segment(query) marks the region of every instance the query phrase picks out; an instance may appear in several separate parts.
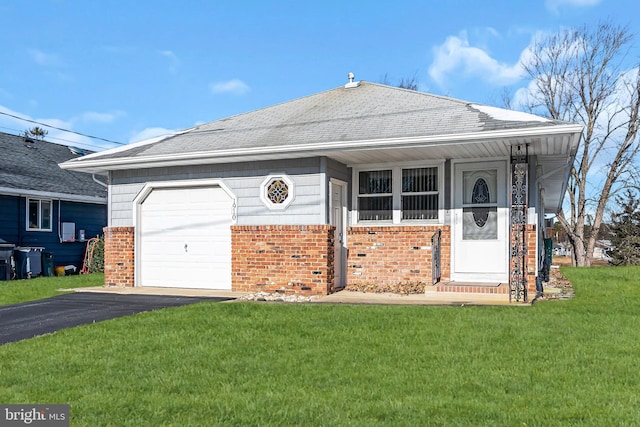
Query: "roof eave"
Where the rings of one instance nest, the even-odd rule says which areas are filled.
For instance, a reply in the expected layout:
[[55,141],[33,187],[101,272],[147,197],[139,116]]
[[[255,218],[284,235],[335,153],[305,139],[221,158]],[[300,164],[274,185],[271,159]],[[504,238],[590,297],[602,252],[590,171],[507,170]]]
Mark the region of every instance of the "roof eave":
[[303,156],[317,155],[336,150],[351,150],[381,148],[396,148],[445,144],[464,144],[497,139],[503,139],[581,133],[583,125],[567,124],[550,126],[499,130],[428,136],[375,139],[352,141],[337,141],[308,144],[298,144],[275,147],[256,147],[252,148],[194,152],[181,154],[165,154],[138,158],[134,157],[128,157],[101,159],[97,155],[93,158],[80,158],[71,160],[58,165],[63,169],[73,170],[94,173],[99,173],[110,170],[119,170],[135,168],[148,168],[164,166],[177,166],[181,165],[247,161],[253,157],[269,155],[273,158],[291,157],[294,153]]
[[82,195],[64,193],[41,191],[35,190],[19,189],[7,187],[0,187],[0,194],[24,197],[34,197],[77,202],[99,204],[107,205],[107,196],[103,197]]
[[571,153],[567,163],[567,168],[563,181],[563,185],[561,191],[558,205],[556,206],[554,214],[558,214],[562,210],[564,201],[564,196],[566,193],[570,174],[571,170],[571,166],[574,164],[577,153],[577,149],[579,142],[582,130],[584,128],[581,124],[581,129],[579,133],[574,134],[574,140],[572,145],[577,148]]

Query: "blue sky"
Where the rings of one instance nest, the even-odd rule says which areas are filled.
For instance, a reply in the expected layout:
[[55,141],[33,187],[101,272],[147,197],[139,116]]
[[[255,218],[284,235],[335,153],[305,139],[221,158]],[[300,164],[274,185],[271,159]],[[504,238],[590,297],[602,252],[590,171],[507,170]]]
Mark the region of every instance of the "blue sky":
[[[356,79],[381,83],[386,75],[390,84],[415,75],[421,91],[500,106],[504,86],[514,93],[527,85],[517,63],[535,36],[608,19],[640,34],[637,16],[640,9],[633,0],[533,0],[362,1],[358,0],[288,1],[166,1],[3,0],[0,4],[3,47],[0,62],[0,114],[0,131],[16,134],[35,125],[9,116],[11,115],[122,143],[127,143],[335,88],[347,83],[347,72],[355,72]],[[117,145],[49,128],[49,140],[94,149],[109,148]]]

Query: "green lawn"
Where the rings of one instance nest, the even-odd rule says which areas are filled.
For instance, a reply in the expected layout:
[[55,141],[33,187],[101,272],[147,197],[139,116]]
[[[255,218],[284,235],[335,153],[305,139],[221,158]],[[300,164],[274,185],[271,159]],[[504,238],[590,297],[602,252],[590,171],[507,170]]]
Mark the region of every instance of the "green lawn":
[[574,285],[577,297],[572,300],[540,302],[531,307],[366,306],[256,303],[207,303],[146,313],[80,327],[0,347],[0,403],[70,403],[72,426],[354,425],[359,426],[386,425],[419,426],[424,425],[551,426],[558,425],[623,426],[640,425],[640,282],[640,268],[592,268],[563,270]]
[[0,306],[40,299],[71,292],[73,291],[61,291],[61,289],[70,289],[83,287],[100,286],[104,284],[104,273],[94,273],[87,275],[75,275],[56,277],[39,277],[31,279],[23,280],[0,281]]

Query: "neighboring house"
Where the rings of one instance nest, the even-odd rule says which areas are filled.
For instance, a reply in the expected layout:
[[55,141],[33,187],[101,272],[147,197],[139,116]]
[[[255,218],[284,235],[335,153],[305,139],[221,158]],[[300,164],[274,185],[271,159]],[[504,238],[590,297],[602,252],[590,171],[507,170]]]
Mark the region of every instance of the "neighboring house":
[[563,242],[559,242],[561,243],[554,243],[554,255],[563,256],[571,256],[571,246],[569,243]]
[[[287,290],[319,294],[328,294],[348,284],[367,283],[394,284],[413,282],[450,284],[482,283],[489,288],[500,283],[519,301],[535,292],[544,227],[544,213],[556,213],[560,208],[582,126],[488,106],[372,83],[351,81],[345,86],[244,114],[222,119],[169,135],[68,161],[61,165],[64,169],[109,174],[109,226],[106,230],[106,285],[212,288],[238,291]],[[461,290],[462,285],[444,289]]]
[[[102,234],[107,218],[107,187],[103,176],[101,183],[93,179],[93,175],[61,169],[59,163],[79,158],[84,154],[82,150],[45,141],[26,140],[23,136],[0,133],[0,239],[23,248],[32,248],[52,254],[54,265],[73,265],[78,269],[82,267],[87,239]],[[32,271],[36,274],[42,269],[34,264]]]
[[597,240],[595,244],[594,249],[593,257],[594,259],[610,261],[612,260],[612,257],[607,253],[615,248],[610,240]]

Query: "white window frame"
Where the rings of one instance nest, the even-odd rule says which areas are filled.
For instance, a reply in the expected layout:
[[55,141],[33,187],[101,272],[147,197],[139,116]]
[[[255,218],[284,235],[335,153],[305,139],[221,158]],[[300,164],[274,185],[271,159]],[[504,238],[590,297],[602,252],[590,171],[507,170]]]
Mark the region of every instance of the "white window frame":
[[[26,224],[26,231],[37,231],[50,232],[52,231],[53,217],[53,199],[26,198],[26,216],[25,220]],[[38,202],[38,221],[37,219],[38,225],[37,227],[31,227],[30,220],[30,206],[32,202]],[[49,228],[43,228],[43,202],[49,203]]]
[[[377,164],[353,166],[352,173],[353,190],[352,201],[354,208],[354,213],[351,220],[353,226],[390,225],[443,224],[444,220],[444,161],[440,162],[412,162],[388,164]],[[402,219],[402,198],[403,194],[419,195],[426,194],[433,194],[432,192],[422,193],[402,193],[402,169],[415,169],[419,168],[437,168],[438,184],[438,218],[426,220]],[[393,208],[391,221],[387,220],[380,221],[370,220],[359,220],[359,176],[360,172],[378,171],[381,170],[392,170],[392,204]]]
[[[271,174],[263,181],[260,187],[260,198],[263,204],[270,210],[285,210],[295,200],[295,188],[293,180],[287,175],[283,173],[284,174]],[[268,188],[271,183],[277,180],[282,180],[287,186],[287,191],[288,191],[286,199],[281,203],[276,203],[272,202],[268,195]]]

